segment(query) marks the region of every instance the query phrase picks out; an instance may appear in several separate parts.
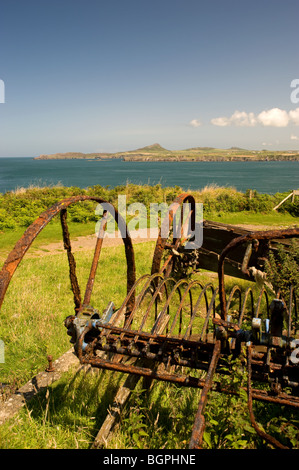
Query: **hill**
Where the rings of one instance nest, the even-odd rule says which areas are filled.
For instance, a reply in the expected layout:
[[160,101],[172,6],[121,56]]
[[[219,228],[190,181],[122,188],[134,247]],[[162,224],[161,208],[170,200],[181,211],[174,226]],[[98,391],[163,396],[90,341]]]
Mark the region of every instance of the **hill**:
[[195,147],[182,150],[170,150],[163,148],[159,143],[155,143],[135,150],[124,151],[113,153],[89,153],[73,152],[59,153],[48,155],[44,154],[34,158],[37,159],[83,159],[94,160],[121,159],[124,161],[241,161],[294,160],[299,161],[299,151],[279,151],[257,150],[248,150],[237,147],[232,147],[228,149],[219,149],[211,147]]

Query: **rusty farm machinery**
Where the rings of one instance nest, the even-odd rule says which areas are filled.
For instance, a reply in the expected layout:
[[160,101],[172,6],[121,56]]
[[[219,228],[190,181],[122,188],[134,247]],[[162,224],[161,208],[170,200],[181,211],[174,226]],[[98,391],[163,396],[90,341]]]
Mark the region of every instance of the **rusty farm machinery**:
[[[238,227],[201,220],[202,243],[191,250],[196,228],[194,197],[189,194],[182,194],[175,199],[162,223],[154,251],[151,272],[136,280],[134,247],[126,222],[113,206],[100,198],[91,196],[75,196],[59,202],[40,215],[26,231],[9,255],[0,273],[0,308],[12,277],[22,259],[36,237],[55,215],[60,215],[64,247],[68,256],[70,281],[74,302],[74,314],[65,318],[65,327],[80,363],[93,367],[128,374],[124,384],[117,393],[112,407],[96,439],[94,447],[99,447],[106,439],[131,392],[142,376],[147,389],[158,380],[200,389],[200,396],[189,443],[189,449],[201,448],[205,426],[204,412],[210,391],[238,395],[238,391],[217,379],[225,368],[221,367],[228,356],[239,357],[247,374],[247,398],[250,421],[256,432],[273,447],[286,448],[281,443],[262,429],[255,420],[252,400],[299,408],[299,342],[296,292],[291,285],[288,302],[279,294],[269,291],[262,281],[257,298],[251,283],[244,291],[237,284],[228,290],[225,285],[226,277],[255,281],[259,275],[262,280],[269,249],[275,251],[281,242],[287,248],[290,240],[299,236],[299,228],[267,231],[249,231]],[[107,211],[112,214],[122,234],[127,266],[127,294],[120,307],[116,309],[112,299],[107,299],[107,308],[101,313],[90,303],[107,222]],[[72,250],[67,221],[67,208],[86,199],[106,206],[100,226],[85,292],[82,297],[76,271],[76,263]],[[176,216],[181,215],[184,203],[189,205],[188,228],[183,233],[172,230]],[[187,269],[192,272],[202,269],[218,274],[218,286],[211,282],[203,284],[199,277],[187,276]],[[162,231],[163,224],[167,224],[170,229],[166,237]]]

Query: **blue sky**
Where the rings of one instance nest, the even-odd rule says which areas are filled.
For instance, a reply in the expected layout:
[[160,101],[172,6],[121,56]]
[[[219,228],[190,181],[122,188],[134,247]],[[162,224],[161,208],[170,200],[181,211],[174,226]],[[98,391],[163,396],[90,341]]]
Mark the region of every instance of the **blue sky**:
[[[72,151],[91,152],[111,152],[134,149],[157,142],[169,149],[181,149],[199,146],[211,146],[221,148],[236,146],[252,149],[299,149],[299,0],[208,0],[150,0],[7,0],[0,3],[0,79],[5,87],[5,102],[0,104],[0,156],[35,156],[40,154]],[[291,88],[291,81],[298,79],[298,84]],[[291,101],[291,92],[298,102]]]

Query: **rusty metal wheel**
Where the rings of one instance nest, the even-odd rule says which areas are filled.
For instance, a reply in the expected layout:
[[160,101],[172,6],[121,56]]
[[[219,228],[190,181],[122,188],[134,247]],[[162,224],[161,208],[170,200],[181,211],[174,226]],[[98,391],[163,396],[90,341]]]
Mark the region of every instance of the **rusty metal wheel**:
[[[196,219],[195,214],[196,205],[194,197],[189,194],[183,193],[177,197],[170,207],[168,213],[163,220],[161,226],[157,240],[153,257],[151,274],[154,274],[160,272],[167,278],[173,270],[175,258],[180,255],[179,251],[183,248],[185,242],[190,240],[194,236]],[[183,212],[187,204],[188,210],[187,216]]]
[[[88,306],[92,292],[103,241],[103,234],[106,224],[106,220],[105,213],[110,213],[114,218],[120,231],[124,243],[127,266],[127,292],[129,292],[134,284],[136,279],[134,251],[132,241],[127,228],[126,223],[113,205],[98,197],[81,195],[83,196],[75,196],[62,200],[51,207],[41,214],[28,228],[8,256],[4,264],[0,273],[0,309],[6,292],[13,275],[24,256],[37,236],[56,215],[60,214],[64,247],[67,253],[68,258],[71,287],[74,296],[75,314],[77,315],[84,306]],[[90,200],[94,201],[102,205],[104,209],[104,215],[101,222],[91,267],[83,299],[76,273],[76,262],[71,248],[71,244],[67,221],[67,208],[72,204]],[[134,292],[130,297],[127,308],[129,314],[135,303]]]

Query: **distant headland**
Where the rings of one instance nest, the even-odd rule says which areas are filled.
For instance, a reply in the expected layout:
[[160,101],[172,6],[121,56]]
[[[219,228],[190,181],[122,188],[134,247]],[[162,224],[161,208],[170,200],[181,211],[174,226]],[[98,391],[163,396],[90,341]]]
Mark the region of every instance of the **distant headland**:
[[269,160],[286,161],[299,161],[299,151],[293,150],[280,151],[262,150],[248,150],[237,147],[232,147],[228,149],[221,149],[210,147],[196,147],[183,150],[168,150],[163,148],[160,144],[156,143],[145,147],[134,150],[114,153],[89,153],[73,152],[59,153],[48,155],[41,155],[34,158],[38,160],[61,159],[81,159],[94,160],[121,159],[124,161],[165,161],[169,162],[176,161],[265,161]]

